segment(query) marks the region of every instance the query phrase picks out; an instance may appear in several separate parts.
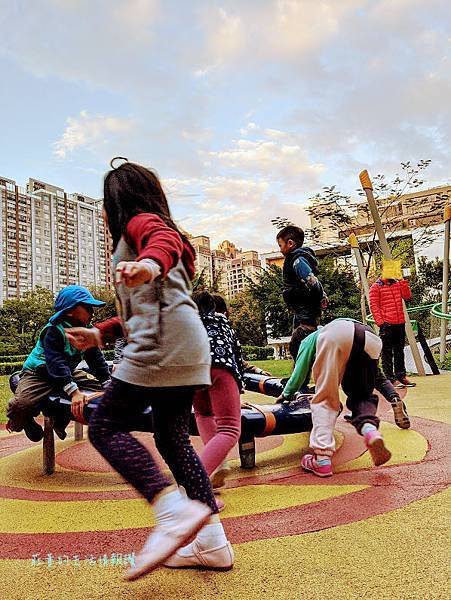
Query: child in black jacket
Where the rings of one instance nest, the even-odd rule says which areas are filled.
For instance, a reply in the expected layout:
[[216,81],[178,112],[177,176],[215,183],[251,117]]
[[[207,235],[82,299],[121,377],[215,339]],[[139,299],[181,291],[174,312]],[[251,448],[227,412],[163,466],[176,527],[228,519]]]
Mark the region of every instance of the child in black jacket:
[[323,287],[317,277],[318,271],[318,262],[314,252],[311,248],[303,247],[304,233],[302,229],[293,225],[289,225],[280,230],[277,235],[277,241],[280,249],[285,258],[283,268],[283,297],[288,307],[294,311],[293,331],[301,324],[314,332],[319,324],[322,309],[327,307],[327,299]]

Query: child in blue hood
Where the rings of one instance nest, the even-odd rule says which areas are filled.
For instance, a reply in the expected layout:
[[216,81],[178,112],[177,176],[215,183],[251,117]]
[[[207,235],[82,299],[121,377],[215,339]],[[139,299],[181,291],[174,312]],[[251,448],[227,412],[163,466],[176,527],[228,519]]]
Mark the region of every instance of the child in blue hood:
[[[8,424],[6,428],[10,431],[24,431],[29,439],[36,442],[43,438],[43,429],[34,419],[40,412],[42,403],[50,393],[64,393],[70,397],[72,402],[71,410],[75,418],[82,419],[84,406],[86,399],[80,389],[98,391],[105,387],[110,378],[107,364],[100,349],[92,348],[82,353],[74,348],[68,341],[65,332],[65,327],[88,326],[91,320],[94,308],[104,306],[104,302],[95,299],[86,288],[75,285],[64,287],[58,294],[54,306],[55,312],[41,331],[37,343],[23,365],[20,379],[14,398],[10,400],[7,409]],[[66,436],[67,418],[59,420],[55,419],[54,428],[56,434],[63,440]],[[75,368],[83,358],[87,363],[92,375],[83,370]]]

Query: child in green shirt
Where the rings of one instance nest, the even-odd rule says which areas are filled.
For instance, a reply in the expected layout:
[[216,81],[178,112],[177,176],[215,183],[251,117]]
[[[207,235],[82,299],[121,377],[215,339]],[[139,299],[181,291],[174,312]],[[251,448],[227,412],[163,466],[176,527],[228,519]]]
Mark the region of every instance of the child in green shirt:
[[377,371],[377,363],[381,350],[381,340],[369,327],[349,319],[337,319],[307,336],[300,342],[305,334],[301,326],[294,332],[290,348],[292,355],[296,357],[295,368],[282,393],[280,401],[286,400],[300,388],[308,384],[312,372],[316,386],[311,405],[313,427],[310,437],[310,443],[313,453],[303,456],[301,464],[304,469],[322,477],[332,476],[331,458],[335,451],[334,428],[340,410],[339,389],[340,384],[347,397],[346,405],[352,412],[352,422],[359,434],[363,436],[374,463],[378,466],[387,462],[391,456],[378,429],[380,420],[376,415],[378,400],[374,393]]

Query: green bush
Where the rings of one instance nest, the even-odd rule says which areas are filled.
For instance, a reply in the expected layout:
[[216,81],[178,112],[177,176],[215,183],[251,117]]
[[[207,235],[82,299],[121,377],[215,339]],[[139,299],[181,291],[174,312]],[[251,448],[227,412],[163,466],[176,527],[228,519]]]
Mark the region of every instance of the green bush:
[[17,362],[21,361],[24,362],[28,355],[0,355],[0,363],[9,362]]
[[434,358],[439,369],[447,370],[451,370],[451,352],[448,352],[445,356],[443,363],[442,361],[441,363],[439,354],[434,354]]
[[22,370],[21,369],[23,364],[23,360],[19,362],[0,362],[0,375],[9,375],[16,371]]
[[[23,355],[1,356],[0,354],[0,375],[8,375],[17,370],[20,370],[28,355]],[[114,354],[114,350],[104,350],[104,355],[106,360],[113,360]]]
[[242,350],[243,354],[245,360],[265,360],[271,358],[273,358],[274,354],[273,348],[268,346],[264,347],[254,346],[248,346],[244,345],[246,346],[242,346]]

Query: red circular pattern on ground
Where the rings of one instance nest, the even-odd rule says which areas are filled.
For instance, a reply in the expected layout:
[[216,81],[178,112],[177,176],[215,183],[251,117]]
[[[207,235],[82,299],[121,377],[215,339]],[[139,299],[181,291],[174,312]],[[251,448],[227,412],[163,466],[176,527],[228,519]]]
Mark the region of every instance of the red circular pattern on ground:
[[[414,501],[427,497],[447,488],[448,484],[448,469],[447,446],[451,427],[440,422],[423,419],[412,419],[412,427],[429,441],[429,449],[425,458],[419,462],[335,474],[333,480],[321,480],[310,474],[302,473],[297,467],[266,475],[257,475],[228,482],[228,487],[263,484],[280,485],[369,485],[367,489],[309,504],[257,514],[222,519],[230,541],[238,543],[311,532],[361,520],[402,507]],[[114,531],[86,532],[47,534],[2,534],[0,558],[29,558],[33,553],[60,555],[69,554],[90,555],[95,547],[97,553],[111,553],[121,548],[123,552],[130,552],[141,546],[148,534],[148,528]],[[79,493],[22,490],[0,486],[0,497],[16,498],[21,497],[36,500],[70,500],[121,499],[138,497],[133,490]],[[339,428],[345,435],[344,443],[336,454],[336,462],[346,462],[362,452],[361,441],[350,426],[340,423]],[[62,452],[58,462],[62,466],[66,464],[74,468],[75,450],[86,445],[82,443]],[[268,445],[260,442],[270,442],[271,448],[282,444],[281,435],[259,440],[260,451],[269,449]],[[19,445],[14,441],[12,451],[19,451]],[[94,461],[98,469],[102,466]],[[77,463],[77,470],[82,470]]]
[[[83,442],[63,450],[56,455],[56,464],[65,469],[86,472],[107,473],[115,471],[93,447],[87,439]],[[165,463],[154,446],[153,435],[144,433],[136,433],[135,436],[151,453],[158,465],[162,468],[167,468]],[[264,452],[279,447],[283,442],[283,436],[273,436],[256,440],[257,444],[257,452]],[[192,443],[198,454],[202,448],[202,443],[199,438],[192,438]],[[230,454],[231,459],[239,458],[238,450],[235,447]]]

